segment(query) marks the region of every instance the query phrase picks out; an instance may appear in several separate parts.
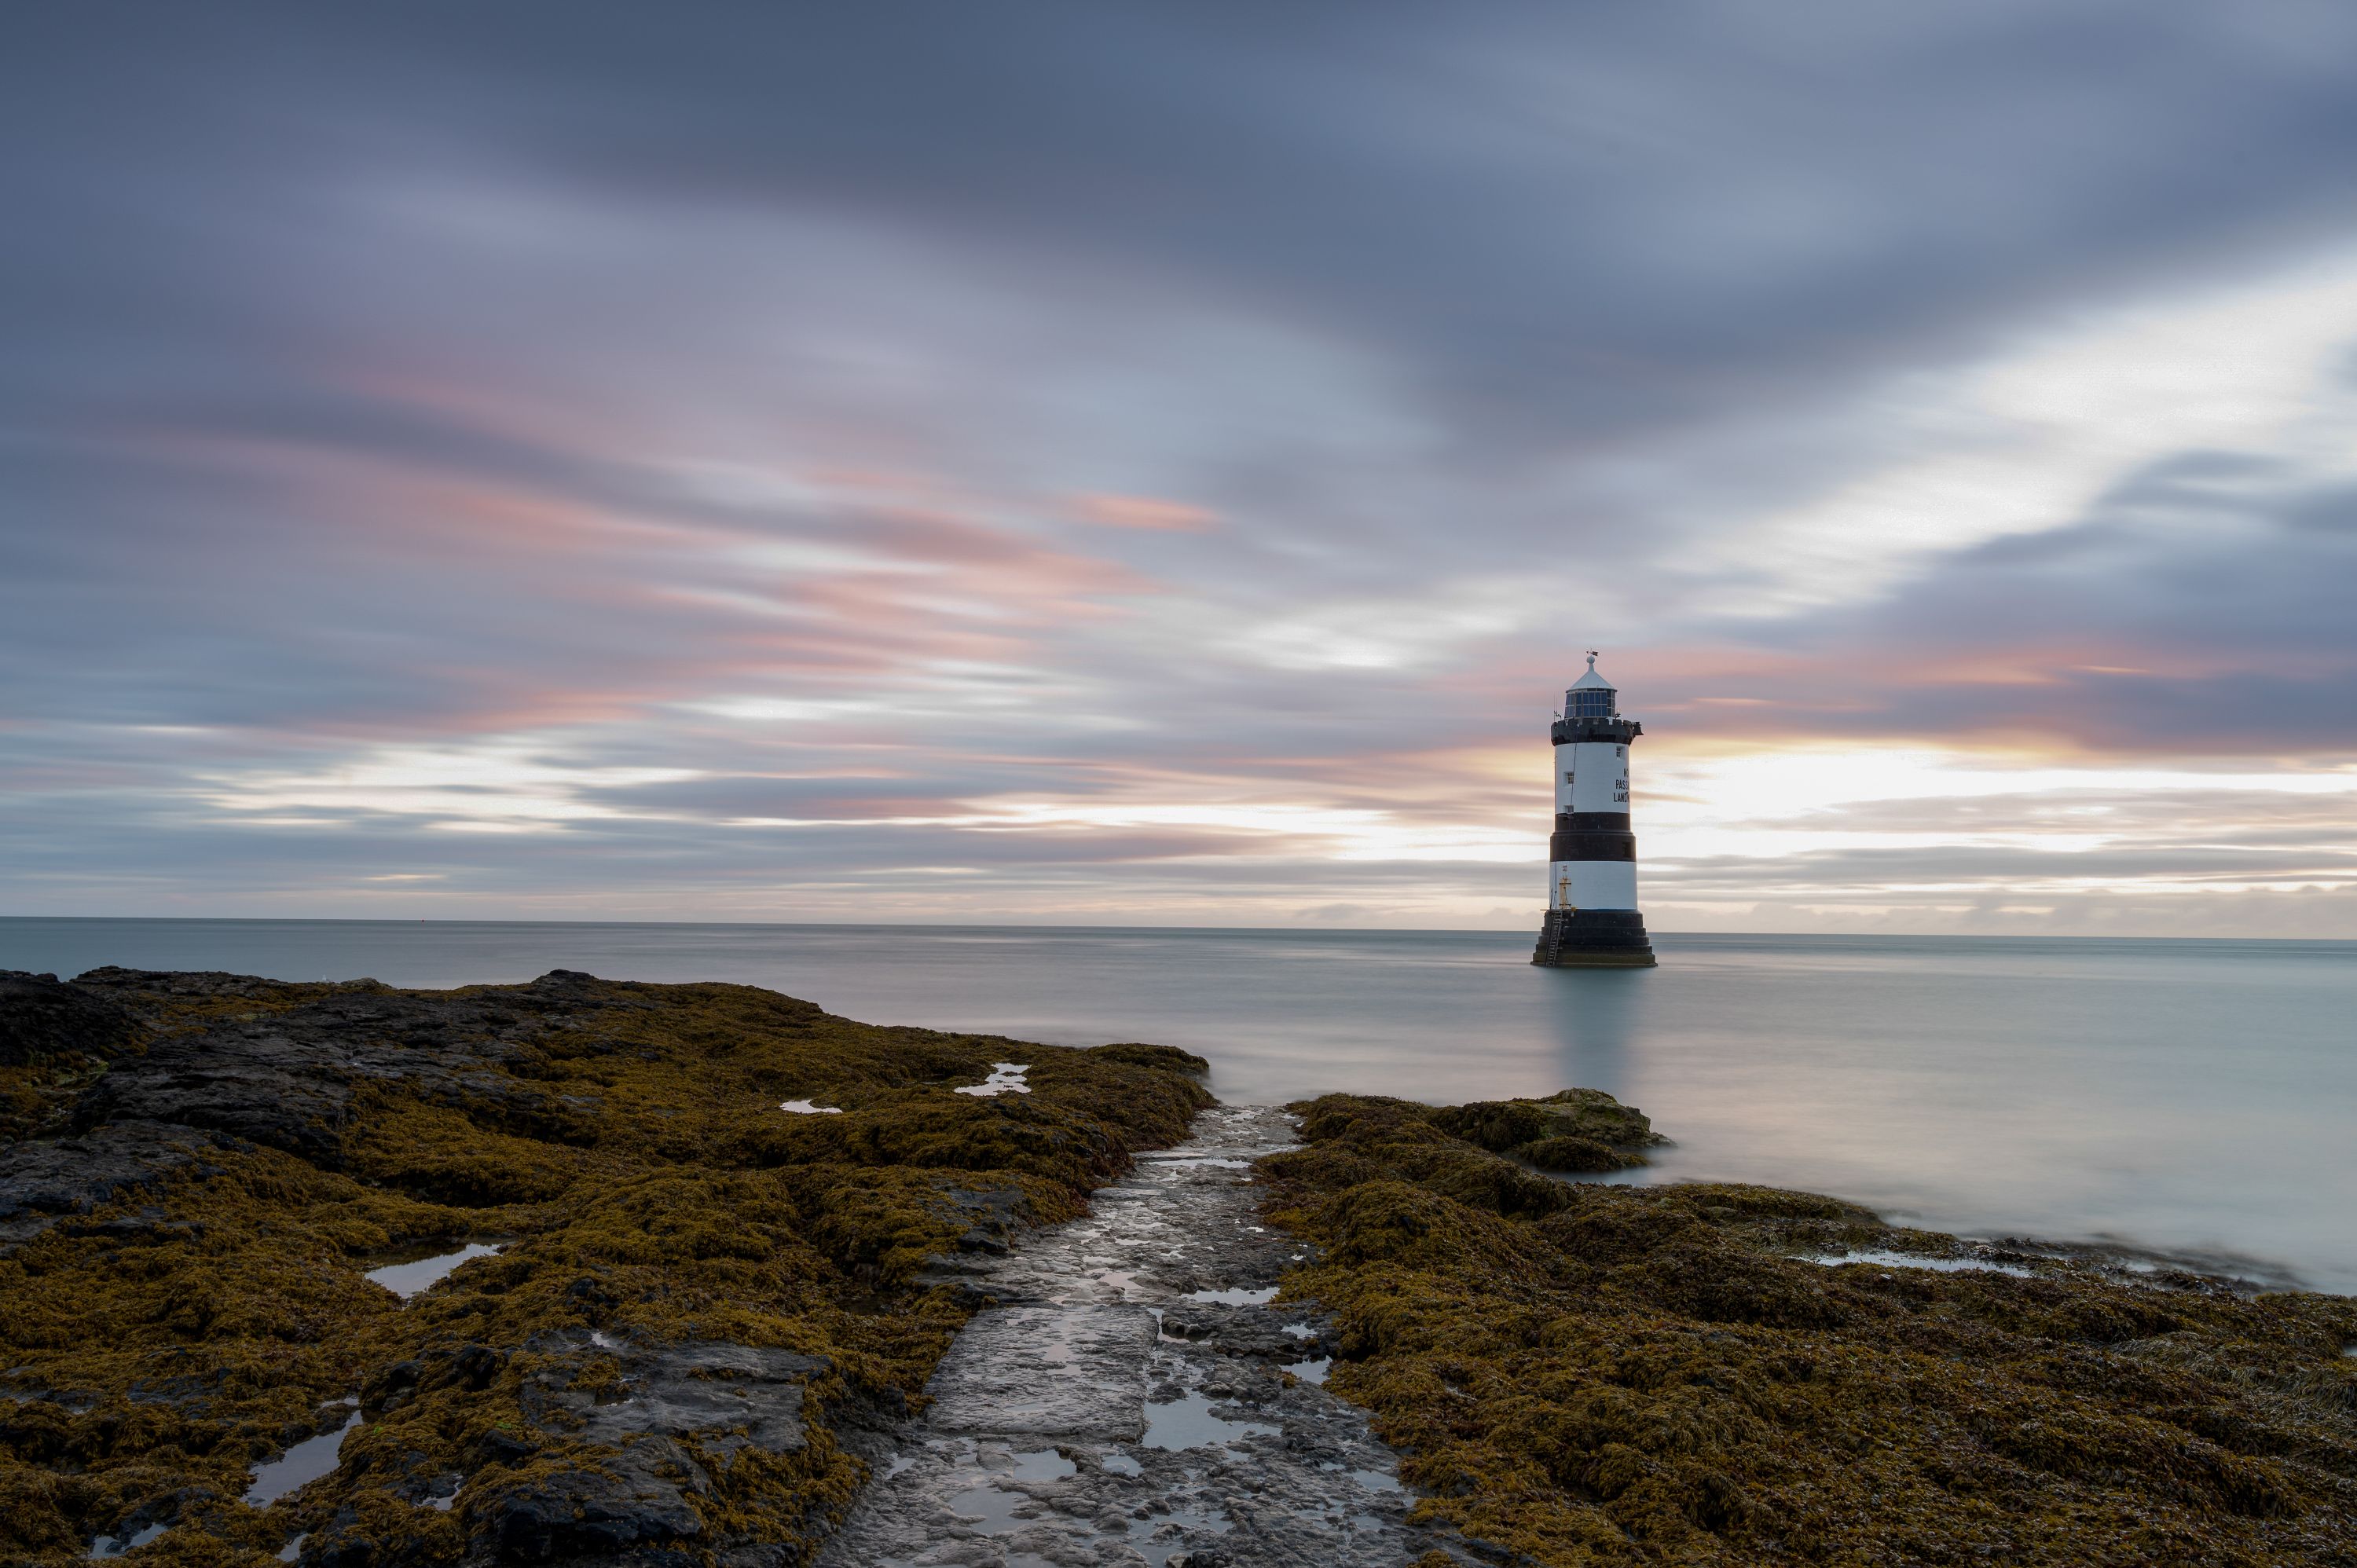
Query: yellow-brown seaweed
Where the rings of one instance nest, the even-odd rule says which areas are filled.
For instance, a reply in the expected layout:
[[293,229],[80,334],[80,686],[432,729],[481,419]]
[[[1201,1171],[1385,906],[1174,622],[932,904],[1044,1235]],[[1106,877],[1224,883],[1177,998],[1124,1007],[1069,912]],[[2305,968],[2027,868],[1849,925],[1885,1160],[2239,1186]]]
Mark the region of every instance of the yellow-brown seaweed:
[[[262,1566],[300,1534],[306,1561],[357,1565],[552,1558],[635,1542],[705,1560],[732,1543],[764,1542],[802,1562],[866,1475],[840,1434],[905,1412],[972,1304],[920,1278],[925,1259],[1074,1214],[1141,1149],[1176,1142],[1209,1098],[1184,1052],[1129,1044],[1087,1051],[854,1022],[749,986],[625,984],[560,973],[530,985],[428,993],[112,971],[83,977],[76,990],[138,1023],[127,1036],[20,1054],[8,1086],[12,1159],[31,1173],[0,1261],[0,1560],[84,1560],[94,1536],[169,1524],[138,1559]],[[802,1424],[794,1443],[599,1438],[587,1423],[627,1374],[685,1345],[759,1356]],[[334,1473],[264,1508],[242,1504],[251,1466],[345,1420],[359,1406]],[[395,1251],[477,1238],[504,1244],[406,1304],[363,1275]],[[1031,1063],[1028,1095],[957,1095],[1002,1058]],[[843,1113],[791,1116],[780,1102],[814,1096]],[[671,1369],[692,1390],[703,1373],[693,1358]]]
[[1956,1239],[1887,1227],[1866,1209],[1813,1195],[1706,1183],[1640,1187],[1553,1182],[1466,1140],[1525,1144],[1536,1120],[1500,1106],[1453,1112],[1382,1099],[1333,1096],[1298,1105],[1308,1146],[1263,1159],[1269,1217],[1317,1248],[1286,1280],[1286,1298],[1316,1298],[1337,1317],[1343,1348],[1329,1386],[1370,1408],[1383,1437],[1406,1451],[1403,1477],[1431,1494],[1418,1513],[1535,1563],[2347,1564],[2357,1558],[2357,1304],[2303,1293],[2255,1294],[2188,1275],[2133,1281],[2054,1260],[2018,1261],[2028,1278],[1980,1268],[1949,1272],[1808,1260],[1876,1249],[1969,1261]]

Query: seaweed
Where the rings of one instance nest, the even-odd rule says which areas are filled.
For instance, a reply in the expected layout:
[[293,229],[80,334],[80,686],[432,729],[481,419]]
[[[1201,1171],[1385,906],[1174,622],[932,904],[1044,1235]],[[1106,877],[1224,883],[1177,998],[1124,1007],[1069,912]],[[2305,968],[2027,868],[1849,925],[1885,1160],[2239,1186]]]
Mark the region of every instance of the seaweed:
[[[1298,1105],[1306,1146],[1261,1160],[1270,1220],[1315,1246],[1284,1281],[1286,1298],[1315,1298],[1335,1316],[1342,1346],[1328,1386],[1371,1410],[1380,1434],[1406,1452],[1402,1477],[1426,1492],[1418,1517],[1455,1526],[1491,1554],[1541,1563],[2345,1563],[2357,1560],[2357,1301],[2179,1276],[2139,1280],[2061,1260],[1993,1256],[1951,1237],[1889,1227],[1867,1210],[1824,1197],[1736,1185],[1605,1186],[1538,1177],[1489,1145],[1527,1155],[1542,1101],[1437,1109],[1365,1097],[1330,1096]],[[1813,1260],[1884,1251],[2008,1267],[1942,1271]]]
[[[1176,1142],[1209,1099],[1199,1058],[1146,1045],[1071,1050],[981,1036],[862,1025],[750,986],[622,984],[560,972],[528,984],[436,992],[104,970],[39,995],[49,1015],[102,1020],[103,1032],[42,1044],[36,1107],[0,1150],[0,1186],[16,1196],[0,1259],[0,1560],[79,1562],[95,1535],[169,1524],[136,1559],[262,1566],[299,1536],[301,1562],[350,1568],[604,1555],[691,1563],[751,1546],[780,1564],[807,1561],[866,1475],[867,1434],[907,1414],[973,1302],[927,1277],[927,1261],[1084,1211],[1090,1191],[1128,1170],[1134,1152]],[[596,1414],[654,1378],[691,1391],[719,1382],[771,1414],[759,1430],[685,1421],[622,1431]],[[242,1503],[252,1466],[352,1418],[334,1471],[262,1508]],[[365,1275],[380,1262],[476,1239],[500,1245],[405,1303]],[[1031,1063],[1028,1094],[984,1099],[952,1092],[1006,1058]],[[780,1102],[804,1097],[842,1107],[841,1115],[790,1116]]]

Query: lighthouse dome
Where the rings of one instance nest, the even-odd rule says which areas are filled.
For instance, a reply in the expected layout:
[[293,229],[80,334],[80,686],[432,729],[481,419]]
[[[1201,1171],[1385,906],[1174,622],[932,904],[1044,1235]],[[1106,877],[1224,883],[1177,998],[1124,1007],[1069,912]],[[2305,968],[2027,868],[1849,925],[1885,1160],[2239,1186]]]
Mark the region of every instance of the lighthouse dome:
[[1565,718],[1595,717],[1611,717],[1617,714],[1617,691],[1609,681],[1596,671],[1594,664],[1598,653],[1591,650],[1587,655],[1587,669],[1566,692]]

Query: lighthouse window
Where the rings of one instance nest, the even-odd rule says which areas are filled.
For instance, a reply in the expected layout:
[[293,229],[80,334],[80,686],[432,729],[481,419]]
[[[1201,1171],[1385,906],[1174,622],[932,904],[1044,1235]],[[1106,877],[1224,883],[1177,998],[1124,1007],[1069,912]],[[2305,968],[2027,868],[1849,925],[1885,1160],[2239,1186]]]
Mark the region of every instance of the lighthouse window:
[[1616,757],[1625,757],[1626,754],[1626,750],[1625,746],[1616,746]]

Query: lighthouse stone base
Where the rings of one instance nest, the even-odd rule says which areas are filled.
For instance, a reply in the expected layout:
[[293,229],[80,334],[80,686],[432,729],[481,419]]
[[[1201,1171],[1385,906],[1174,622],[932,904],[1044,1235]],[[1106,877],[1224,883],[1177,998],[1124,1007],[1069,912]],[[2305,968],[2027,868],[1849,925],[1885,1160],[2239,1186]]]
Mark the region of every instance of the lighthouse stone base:
[[1550,908],[1545,913],[1532,963],[1546,967],[1653,967],[1657,963],[1640,911],[1629,910]]

